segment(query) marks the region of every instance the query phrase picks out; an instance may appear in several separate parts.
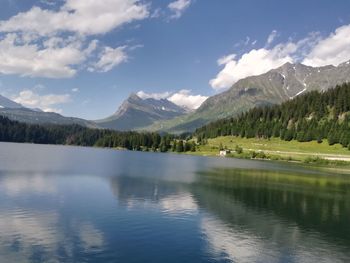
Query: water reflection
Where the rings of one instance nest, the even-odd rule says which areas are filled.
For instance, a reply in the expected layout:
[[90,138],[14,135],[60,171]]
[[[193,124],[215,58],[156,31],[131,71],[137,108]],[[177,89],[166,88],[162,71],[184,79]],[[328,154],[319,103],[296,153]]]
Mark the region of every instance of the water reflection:
[[62,193],[59,184],[55,178],[47,175],[31,174],[15,174],[0,174],[0,262],[74,262],[76,257],[86,256],[93,252],[98,251],[104,244],[104,237],[102,232],[96,228],[92,222],[72,216],[66,218],[64,204],[61,197]]
[[12,176],[5,175],[1,176],[0,182],[0,192],[5,192],[7,195],[12,197],[28,193],[45,194],[53,194],[57,191],[53,182],[49,177],[38,174],[35,174],[30,176],[21,174],[15,176],[11,175]]
[[0,241],[0,256],[1,262],[61,262],[60,258],[65,258],[65,262],[69,258],[74,259],[74,255],[85,252],[88,253],[95,249],[101,248],[103,244],[103,234],[98,230],[89,222],[79,222],[79,225],[72,225],[69,229],[65,229],[60,222],[60,216],[54,211],[30,211],[17,208],[12,211],[5,212],[1,211],[0,224],[0,230],[1,234]]
[[158,178],[141,178],[125,176],[118,177],[112,177],[110,180],[112,190],[117,199],[120,204],[125,206],[129,209],[139,209],[141,205],[143,208],[147,207],[148,209],[152,208],[169,215],[184,214],[192,214],[198,212],[198,206],[193,198],[192,194],[188,192],[188,185],[181,182],[172,182],[161,180]]
[[191,157],[177,155],[107,151],[92,149],[25,145],[22,152],[19,145],[7,145],[0,150],[0,262],[350,262],[350,180],[347,176],[333,175],[315,171],[309,171],[302,167],[254,161]]
[[350,233],[347,225],[350,220],[350,202],[349,189],[350,182],[348,178],[341,176],[328,177],[302,174],[268,172],[263,170],[216,169],[212,171],[200,173],[199,178],[193,189],[194,196],[200,206],[210,212],[210,216],[202,221],[203,231],[207,237],[212,250],[217,254],[223,253],[230,259],[236,262],[254,262],[258,261],[267,262],[344,262],[349,260]]

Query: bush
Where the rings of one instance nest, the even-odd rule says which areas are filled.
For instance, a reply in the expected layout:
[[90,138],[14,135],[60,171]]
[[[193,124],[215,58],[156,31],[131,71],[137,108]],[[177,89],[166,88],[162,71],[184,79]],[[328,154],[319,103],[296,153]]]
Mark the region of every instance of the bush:
[[309,163],[318,164],[328,164],[329,162],[328,160],[321,158],[317,156],[318,157],[307,157],[304,161],[304,163],[311,164]]
[[235,150],[237,154],[242,154],[243,152],[243,148],[237,145],[236,144]]
[[250,157],[253,159],[257,157],[257,152],[253,151],[250,152]]
[[256,156],[256,158],[263,159],[268,159],[268,157],[265,153],[261,151],[262,152],[258,152]]

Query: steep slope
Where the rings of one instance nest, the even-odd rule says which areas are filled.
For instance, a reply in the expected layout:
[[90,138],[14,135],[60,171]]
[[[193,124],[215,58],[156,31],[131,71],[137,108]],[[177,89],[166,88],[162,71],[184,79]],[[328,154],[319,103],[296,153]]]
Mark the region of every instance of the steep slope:
[[0,95],[0,108],[23,108],[23,106],[22,105],[15,102],[5,97]]
[[193,113],[188,115],[165,122],[159,122],[146,128],[150,130],[162,130],[180,133],[180,132],[193,131],[197,128],[212,121],[230,116],[234,116],[254,107],[264,105],[277,104],[295,97],[305,92],[314,90],[323,91],[342,83],[350,81],[350,61],[341,64],[337,67],[333,66],[315,67],[306,66],[302,64],[295,64],[287,63],[280,67],[258,76],[253,76],[240,80],[232,86],[229,90],[209,98]]
[[158,100],[150,98],[146,99],[142,99],[135,94],[131,94],[128,99],[124,101],[115,114],[105,119],[95,121],[98,126],[105,128],[119,130],[137,130],[152,124],[157,121],[163,120],[167,120],[172,119],[178,116],[184,115],[187,111],[184,109],[165,99]]
[[289,141],[294,140],[301,142],[307,142],[315,140],[321,143],[323,139],[327,139],[330,145],[338,143],[350,148],[350,83],[346,83],[324,92],[314,91],[309,92],[277,105],[266,107],[256,107],[237,117],[222,119],[208,124],[196,130],[196,135],[199,140],[203,139],[229,135],[250,138],[265,138],[278,137],[283,140]]

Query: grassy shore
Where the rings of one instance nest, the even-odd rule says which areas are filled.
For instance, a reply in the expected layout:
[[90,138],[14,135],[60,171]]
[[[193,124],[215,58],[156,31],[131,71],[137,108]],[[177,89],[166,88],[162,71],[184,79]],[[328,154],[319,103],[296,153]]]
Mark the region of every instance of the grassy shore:
[[[229,136],[208,139],[207,144],[198,146],[197,151],[191,154],[206,156],[218,156],[220,147],[231,150],[233,152],[228,157],[249,158],[294,161],[307,163],[332,164],[348,164],[350,167],[350,151],[339,144],[330,146],[326,140],[321,143],[317,143],[316,141],[310,142],[284,141],[277,138],[273,138],[269,140],[252,138],[251,139]],[[239,154],[235,153],[236,146],[242,148],[243,152]]]

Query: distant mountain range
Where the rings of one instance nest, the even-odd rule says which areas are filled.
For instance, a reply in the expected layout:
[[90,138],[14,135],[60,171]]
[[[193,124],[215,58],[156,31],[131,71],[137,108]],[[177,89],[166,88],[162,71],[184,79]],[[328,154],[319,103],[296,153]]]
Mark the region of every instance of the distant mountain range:
[[65,117],[59,114],[51,112],[45,112],[39,109],[30,109],[23,106],[5,97],[0,95],[0,115],[8,117],[9,119],[21,122],[36,124],[52,124],[65,125],[76,124],[87,127],[93,128],[97,128],[97,125],[93,122],[78,118],[70,117]]
[[185,109],[173,103],[166,99],[162,99],[158,100],[152,98],[142,99],[135,94],[131,94],[122,104],[116,112],[111,116],[105,119],[95,121],[99,127],[117,130],[139,130],[151,125],[157,121],[161,121],[168,120],[172,119],[176,117],[184,115],[189,112]]
[[280,67],[261,75],[248,77],[240,80],[234,84],[231,88],[224,92],[208,98],[195,112],[167,121],[158,122],[146,128],[148,130],[158,130],[178,133],[192,131],[201,126],[215,120],[231,116],[235,116],[256,106],[274,104],[278,104],[295,97],[305,92],[315,90],[324,91],[337,85],[346,82],[350,82],[350,60],[337,66],[312,67],[301,64],[295,64],[287,63]]
[[316,90],[323,91],[345,82],[350,82],[350,60],[337,66],[312,67],[301,64],[295,64],[287,63],[278,68],[271,70],[264,74],[248,77],[237,82],[228,90],[207,99],[197,110],[190,112],[186,109],[175,104],[166,99],[159,100],[151,98],[143,99],[132,93],[122,104],[114,114],[102,120],[90,121],[77,118],[65,117],[56,113],[49,113],[36,109],[29,109],[0,95],[0,114],[21,122],[59,124],[78,124],[83,126],[119,130],[132,130],[161,131],[179,133],[192,131],[212,121],[231,116],[235,116],[256,106],[282,103],[308,91]]

